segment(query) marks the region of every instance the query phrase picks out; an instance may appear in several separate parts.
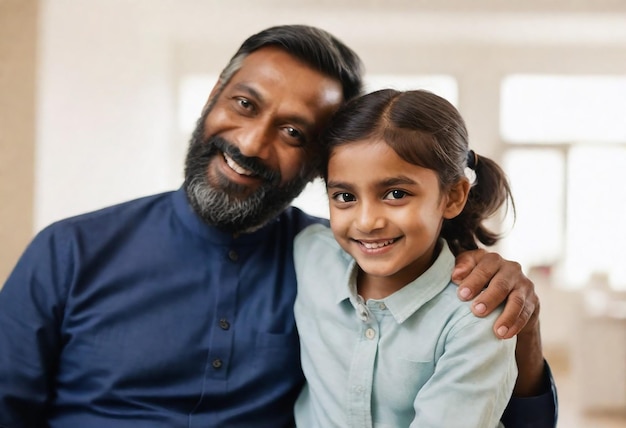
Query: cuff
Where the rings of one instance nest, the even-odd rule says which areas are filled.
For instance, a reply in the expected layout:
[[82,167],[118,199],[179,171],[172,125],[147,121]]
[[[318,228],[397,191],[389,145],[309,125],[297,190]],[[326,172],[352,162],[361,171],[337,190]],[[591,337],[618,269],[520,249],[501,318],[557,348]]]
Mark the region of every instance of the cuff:
[[542,391],[539,395],[532,397],[512,397],[505,411],[501,420],[505,427],[510,428],[555,428],[558,414],[558,399],[556,387],[550,368],[544,359],[544,378]]

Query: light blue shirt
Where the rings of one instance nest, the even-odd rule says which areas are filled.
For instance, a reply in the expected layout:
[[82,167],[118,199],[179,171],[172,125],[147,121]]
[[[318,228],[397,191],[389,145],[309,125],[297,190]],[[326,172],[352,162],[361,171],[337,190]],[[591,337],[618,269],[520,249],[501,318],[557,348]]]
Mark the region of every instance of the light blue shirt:
[[484,318],[475,317],[471,312],[469,303],[460,301],[456,294],[457,288],[450,280],[455,259],[445,242],[435,263],[416,280],[384,299],[363,301],[356,291],[357,266],[354,261],[336,242],[329,228],[322,225],[311,225],[296,237],[294,253],[298,290],[295,306],[296,321],[301,340],[302,366],[307,382],[295,405],[296,424],[303,428],[429,427],[444,428],[483,428],[497,426],[511,395],[517,374],[514,357],[515,339],[499,340],[491,329],[500,309]]

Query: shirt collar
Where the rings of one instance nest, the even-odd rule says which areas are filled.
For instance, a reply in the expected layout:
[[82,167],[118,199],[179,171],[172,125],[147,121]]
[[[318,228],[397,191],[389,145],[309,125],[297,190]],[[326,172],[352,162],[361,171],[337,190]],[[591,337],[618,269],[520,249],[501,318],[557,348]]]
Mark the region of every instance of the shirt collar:
[[335,302],[340,303],[348,298],[355,306],[357,293],[356,288],[356,278],[358,271],[358,267],[354,259],[349,254],[342,250],[341,255],[344,259],[346,267],[342,280],[340,283],[344,285],[335,288]]
[[268,224],[253,232],[237,235],[224,231],[216,227],[207,224],[195,213],[188,200],[185,190],[181,186],[173,195],[173,203],[175,212],[177,216],[187,229],[194,234],[214,243],[219,244],[231,245],[236,242],[244,244],[257,242],[270,239],[272,238],[275,223],[279,222],[279,216],[275,219],[271,220]]
[[[391,295],[375,302],[383,302],[399,324],[403,322],[425,304],[435,297],[450,283],[452,271],[455,263],[455,259],[445,240],[441,240],[441,250],[437,258],[430,268],[416,279]],[[348,255],[344,253],[350,260],[345,271],[344,278],[342,282],[345,286],[337,288],[335,301],[339,303],[347,299],[356,307],[358,303],[356,289],[356,276],[358,269],[355,261]]]

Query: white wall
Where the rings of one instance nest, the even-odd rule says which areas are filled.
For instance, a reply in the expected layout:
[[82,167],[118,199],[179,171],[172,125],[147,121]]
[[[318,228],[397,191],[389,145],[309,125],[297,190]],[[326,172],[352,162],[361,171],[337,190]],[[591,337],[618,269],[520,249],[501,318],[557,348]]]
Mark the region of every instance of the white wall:
[[41,40],[39,60],[39,101],[36,163],[36,229],[54,220],[136,196],[169,188],[169,153],[173,119],[173,103],[171,83],[171,41],[162,26],[164,16],[140,2],[113,0],[99,1],[52,0],[44,2],[41,14]]
[[[497,119],[499,79],[511,71],[582,71],[621,72],[626,69],[626,14],[604,13],[605,9],[614,7],[610,1],[592,3],[603,13],[581,14],[586,2],[556,1],[573,13],[509,13],[501,11],[501,2],[477,1],[478,11],[460,13],[463,1],[442,1],[438,10],[428,10],[404,1],[372,1],[356,9],[353,1],[322,2],[183,0],[43,0],[40,22],[39,85],[35,217],[36,230],[57,219],[146,194],[178,187],[182,179],[182,163],[188,136],[179,134],[176,128],[176,96],[178,77],[189,72],[218,73],[245,37],[267,26],[284,23],[307,23],[329,29],[361,54],[369,71],[379,73],[452,73],[459,81],[459,107],[466,118],[474,146],[483,153],[497,157],[500,150]],[[543,2],[530,2],[526,8],[544,9]]]

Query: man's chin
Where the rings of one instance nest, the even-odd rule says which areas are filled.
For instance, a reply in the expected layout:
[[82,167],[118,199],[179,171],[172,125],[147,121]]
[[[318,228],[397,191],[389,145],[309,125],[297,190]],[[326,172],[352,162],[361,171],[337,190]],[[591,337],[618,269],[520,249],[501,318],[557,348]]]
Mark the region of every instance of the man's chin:
[[231,232],[242,233],[253,231],[263,226],[286,208],[289,204],[301,191],[306,183],[301,179],[280,187],[277,187],[269,183],[261,183],[257,186],[244,185],[232,181],[225,175],[211,162],[203,173],[196,169],[196,175],[189,175],[185,182],[185,189],[194,210],[206,223]]
[[213,160],[207,169],[207,173],[206,177],[207,183],[213,190],[223,193],[236,202],[243,202],[249,198],[263,186],[261,179],[244,179],[250,182],[246,184],[234,181],[220,170],[218,165],[215,164],[220,161]]
[[223,180],[216,184],[209,182],[209,184],[214,191],[221,193],[234,203],[241,204],[246,204],[246,202],[254,198],[257,193],[258,193],[261,186],[257,186],[253,187],[249,186],[245,186],[231,181]]

